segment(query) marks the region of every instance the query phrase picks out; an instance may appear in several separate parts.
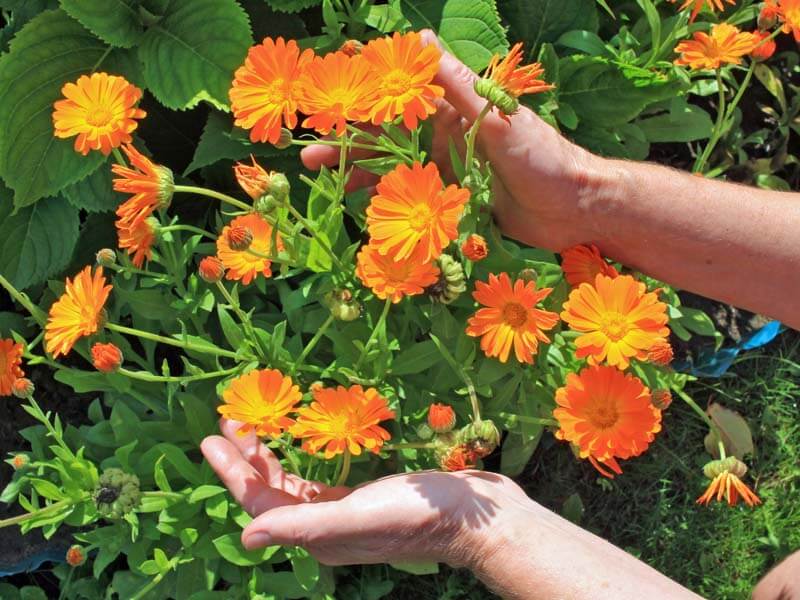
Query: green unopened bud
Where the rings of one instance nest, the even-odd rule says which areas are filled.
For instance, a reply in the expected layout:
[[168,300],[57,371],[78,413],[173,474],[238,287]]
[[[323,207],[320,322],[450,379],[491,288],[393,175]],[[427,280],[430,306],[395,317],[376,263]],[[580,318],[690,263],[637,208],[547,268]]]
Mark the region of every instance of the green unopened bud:
[[487,78],[481,78],[475,82],[474,89],[477,94],[490,102],[502,112],[507,115],[513,115],[519,108],[519,101],[514,97],[509,94],[497,83],[491,79]]
[[535,269],[531,268],[525,268],[519,272],[518,277],[520,279],[527,282],[533,282],[535,283],[538,277],[538,274]]
[[438,281],[434,284],[425,290],[434,301],[444,304],[448,304],[456,300],[460,295],[466,291],[466,282],[463,267],[460,262],[449,255],[443,254],[437,260],[437,265],[440,270],[440,276]]
[[328,308],[335,319],[347,322],[355,320],[361,315],[361,305],[353,297],[351,292],[345,288],[338,290],[333,290],[325,295],[323,299],[323,304]]
[[103,248],[96,253],[96,262],[98,265],[107,267],[112,266],[116,264],[117,257],[116,253],[113,249],[109,248]]
[[741,479],[747,472],[747,466],[733,455],[721,460],[714,460],[704,465],[703,470],[704,474],[708,479],[712,480],[719,475],[725,472],[731,473]]
[[289,129],[285,128],[281,128],[280,136],[278,140],[274,145],[277,149],[286,149],[292,145],[293,138],[293,134]]
[[108,468],[102,474],[95,489],[94,498],[97,509],[99,513],[110,519],[119,519],[136,508],[139,504],[141,496],[139,479],[136,475],[126,473],[118,468]]
[[268,217],[273,214],[276,208],[280,206],[280,203],[270,194],[265,194],[254,201],[254,208],[256,212],[265,217]]
[[482,458],[489,455],[496,449],[500,442],[500,433],[495,424],[490,420],[480,420],[472,423],[463,428],[458,434],[458,438],[461,443],[465,444],[476,454]]
[[291,188],[289,181],[285,174],[278,172],[271,172],[270,177],[269,188],[268,192],[280,203],[288,202],[290,194]]
[[144,220],[146,224],[154,236],[154,244],[161,240],[161,223],[155,216],[151,216]]

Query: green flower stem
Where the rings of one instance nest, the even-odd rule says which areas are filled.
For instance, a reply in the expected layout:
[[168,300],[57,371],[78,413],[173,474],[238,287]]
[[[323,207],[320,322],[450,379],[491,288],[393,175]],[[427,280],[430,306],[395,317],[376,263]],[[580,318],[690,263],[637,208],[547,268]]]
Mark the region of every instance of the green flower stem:
[[344,186],[345,188],[345,176],[348,147],[348,134],[346,133],[339,138],[340,147],[337,184],[336,189],[337,201],[343,201],[345,193]]
[[285,205],[290,214],[294,217],[330,257],[334,265],[341,271],[345,270],[343,265],[328,243],[319,236],[314,228],[296,208],[291,203],[287,198]]
[[239,304],[228,291],[222,281],[217,281],[216,286],[220,292],[234,311],[242,324],[251,343],[262,360],[267,360],[261,348],[250,318],[241,308]]
[[312,338],[303,350],[295,362],[291,370],[292,375],[295,371],[302,366],[304,361],[320,340],[335,319],[335,317],[331,313],[326,320],[316,332]]
[[229,195],[205,188],[196,186],[176,185],[174,187],[174,192],[178,193],[180,192],[201,195],[216,199],[247,212],[253,212],[253,207]]
[[351,454],[348,447],[344,449],[342,467],[336,482],[335,486],[340,486],[344,485],[349,475],[351,466]]
[[203,229],[189,225],[179,224],[161,227],[158,231],[162,232],[185,231],[207,237],[211,239],[215,239],[218,237],[216,235]]
[[384,444],[382,448],[387,451],[399,451],[407,449],[432,449],[436,448],[436,444],[431,442],[403,442],[405,443],[388,444]]
[[722,441],[722,433],[718,427],[708,415],[687,393],[680,389],[676,389],[675,391],[692,409],[708,426],[718,437]]
[[159,491],[148,491],[142,492],[142,498],[167,498],[177,500],[186,500],[187,496],[188,495],[176,492],[163,491],[157,490]]
[[729,106],[727,112],[725,119],[726,131],[730,128],[733,114],[749,85],[754,74],[755,68],[757,65],[757,61],[751,60],[748,70],[737,92]]
[[295,266],[293,262],[289,260],[284,260],[274,256],[262,253],[252,249],[253,248],[248,248],[245,252],[253,256],[273,262],[281,264],[287,264],[291,266]]
[[163,376],[155,375],[146,371],[133,371],[123,368],[119,368],[117,372],[132,379],[149,382],[167,383],[174,382],[183,384],[192,382],[226,376],[238,372],[242,367],[238,366],[233,368],[225,370],[221,370],[189,376]]
[[467,373],[458,363],[449,351],[433,333],[429,333],[429,336],[435,344],[452,369],[457,373],[466,386],[470,400],[473,416],[473,422],[478,423],[481,421],[481,416],[480,405],[474,385],[471,379]]
[[274,441],[278,444],[276,447],[289,464],[291,470],[296,476],[301,476],[300,467],[293,453],[294,451],[290,444],[281,438],[274,438]]
[[384,325],[390,308],[392,303],[391,299],[387,298],[384,305],[383,310],[375,326],[372,331],[370,336],[360,353],[359,357],[354,367],[354,371],[358,371],[364,360],[370,347],[377,337],[379,331]]
[[726,99],[724,86],[722,81],[721,70],[719,67],[716,71],[716,79],[718,87],[718,98],[717,119],[708,142],[700,156],[697,158],[692,171],[696,173],[702,171],[708,158],[722,135],[722,132],[725,121],[726,109]]
[[12,517],[6,519],[0,520],[0,529],[6,527],[23,523],[35,518],[46,515],[57,510],[61,510],[65,508],[82,502],[90,497],[88,493],[85,493],[77,499],[68,498],[54,503],[29,513],[25,513]]
[[[338,141],[332,140],[296,140],[292,140],[292,145],[303,146],[303,147],[321,145],[335,147],[340,147],[341,145]],[[386,148],[376,145],[359,143],[351,141],[347,144],[351,148],[355,148],[375,152],[386,152]]]
[[117,162],[118,163],[122,166],[126,167],[128,166],[127,162],[118,147],[113,147],[112,151]]
[[10,296],[25,308],[37,322],[40,326],[44,326],[47,318],[46,313],[33,304],[25,294],[17,290],[7,279],[0,275],[0,286],[6,289]]
[[392,153],[401,158],[406,159],[413,159],[413,153],[399,146],[395,143],[387,135],[380,138],[375,136],[364,130],[352,125],[348,125],[348,129],[353,135],[353,141],[360,136],[375,145],[377,151]]
[[499,416],[512,422],[516,421],[526,423],[547,426],[559,426],[558,421],[552,418],[535,417],[510,413],[500,412]]
[[107,323],[105,327],[118,333],[130,335],[149,340],[185,349],[191,351],[236,359],[242,358],[237,353],[214,346],[198,346],[189,342],[184,342],[177,339],[162,336],[148,332],[112,323]]
[[130,267],[114,264],[109,265],[104,265],[104,268],[107,268],[119,273],[127,273],[157,278],[163,278],[168,276],[164,273],[156,273],[144,270],[134,267]]
[[478,132],[482,122],[491,110],[493,106],[491,102],[487,102],[470,128],[467,136],[465,166],[465,172],[469,173],[472,168],[473,158],[474,160],[475,145]]
[[130,600],[140,600],[148,595],[152,590],[156,588],[169,571],[174,570],[183,554],[179,554],[169,560],[169,569],[161,571],[154,576],[152,580],[132,596],[131,595]]

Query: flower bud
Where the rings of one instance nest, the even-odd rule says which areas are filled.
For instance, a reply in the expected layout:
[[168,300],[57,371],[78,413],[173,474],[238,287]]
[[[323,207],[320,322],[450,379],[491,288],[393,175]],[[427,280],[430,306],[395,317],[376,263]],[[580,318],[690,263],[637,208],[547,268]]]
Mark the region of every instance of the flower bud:
[[30,379],[22,377],[15,380],[12,384],[12,394],[19,399],[28,399],[34,394],[35,388],[34,384]]
[[278,202],[288,202],[290,194],[291,188],[289,181],[286,175],[280,172],[270,172],[270,182],[269,193],[273,195]]
[[751,51],[751,57],[758,61],[765,61],[772,57],[776,50],[776,43],[774,39],[770,39],[770,33],[757,31],[753,33],[759,40],[757,47]]
[[200,262],[198,268],[198,273],[201,278],[208,283],[215,283],[219,281],[223,278],[225,271],[223,263],[216,256],[206,256]]
[[429,408],[427,420],[429,427],[436,433],[442,434],[451,431],[455,425],[456,419],[456,415],[452,407],[448,405],[439,403],[433,403]]
[[337,320],[348,322],[357,319],[361,314],[361,305],[353,297],[351,292],[345,288],[338,290],[332,290],[323,297],[323,303]]
[[672,361],[674,357],[673,349],[670,343],[665,340],[663,340],[653,345],[648,351],[648,360],[653,363],[659,366],[668,366]]
[[278,140],[274,145],[277,149],[286,149],[292,145],[293,138],[293,134],[289,129],[285,128],[281,128],[280,136]]
[[477,262],[485,259],[488,255],[488,246],[485,238],[478,234],[471,234],[464,242],[461,247],[462,252],[465,257],[473,262]]
[[651,402],[654,407],[662,411],[666,410],[672,402],[672,393],[667,389],[655,389],[651,395]]
[[227,236],[227,241],[231,250],[238,251],[244,251],[250,248],[253,240],[253,233],[248,227],[242,226],[233,226],[228,229]]
[[780,7],[772,0],[767,0],[762,6],[761,10],[758,17],[758,26],[762,31],[771,30],[778,24],[780,16]]
[[480,420],[466,426],[459,433],[459,440],[466,444],[478,457],[482,458],[492,453],[500,443],[500,434],[495,424],[490,420]]
[[437,265],[440,270],[440,278],[436,283],[426,289],[426,291],[433,300],[444,304],[448,304],[456,300],[462,293],[466,291],[466,284],[464,271],[462,264],[451,256],[443,253],[437,260]]
[[26,466],[30,463],[30,459],[28,455],[23,453],[17,453],[13,458],[11,462],[14,469],[19,470]]
[[139,478],[135,475],[126,473],[118,468],[109,468],[104,471],[100,477],[94,493],[94,500],[99,513],[111,519],[118,519],[130,512],[138,506],[141,496]]
[[361,54],[363,47],[363,43],[358,40],[353,39],[349,39],[343,43],[339,49],[340,51],[350,57],[355,56]]
[[535,269],[531,268],[525,268],[520,271],[518,275],[518,279],[520,279],[526,282],[533,282],[535,283],[538,277],[538,274]]
[[725,472],[728,472],[741,479],[747,472],[747,466],[740,460],[733,456],[729,456],[724,459],[711,461],[704,465],[703,470],[704,474],[708,479],[712,480],[719,475]]
[[121,366],[123,362],[123,355],[120,349],[114,343],[95,343],[91,349],[92,361],[95,368],[99,371],[105,373],[109,373],[117,371]]
[[78,545],[72,545],[66,552],[66,563],[72,567],[76,567],[80,566],[85,563],[86,558],[86,554],[84,548]]
[[164,210],[170,206],[174,191],[174,179],[172,171],[168,167],[161,165],[156,165],[155,168],[158,174],[159,182],[157,196],[158,200],[157,209]]
[[115,265],[117,258],[116,253],[113,249],[107,248],[103,248],[96,253],[96,263],[101,266],[107,267]]
[[269,217],[280,204],[271,194],[267,194],[254,201],[254,210],[263,217]]
[[474,85],[474,90],[477,94],[490,102],[503,113],[509,116],[514,114],[519,108],[519,103],[518,99],[506,92],[501,85],[489,78],[481,78],[476,81]]
[[290,189],[289,181],[283,173],[275,172],[268,172],[255,161],[251,155],[252,165],[237,163],[234,167],[234,171],[237,181],[245,192],[255,201],[268,194],[272,195],[276,201],[280,203],[288,201]]
[[474,468],[479,457],[465,444],[460,444],[447,449],[439,458],[441,470],[453,472]]

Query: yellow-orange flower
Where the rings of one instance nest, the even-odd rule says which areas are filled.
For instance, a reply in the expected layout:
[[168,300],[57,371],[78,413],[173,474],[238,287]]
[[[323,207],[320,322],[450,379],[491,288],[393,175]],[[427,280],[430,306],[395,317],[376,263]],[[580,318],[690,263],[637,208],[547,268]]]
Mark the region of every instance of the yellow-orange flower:
[[298,386],[294,384],[291,378],[274,369],[252,371],[233,380],[222,394],[225,403],[219,406],[217,410],[225,418],[243,423],[236,433],[243,435],[251,431],[260,436],[278,437],[295,423],[288,415],[293,412],[302,395]]
[[747,472],[747,466],[735,457],[731,456],[724,459],[711,461],[704,466],[704,473],[711,482],[705,492],[697,499],[696,503],[708,505],[712,500],[721,501],[724,497],[730,506],[736,505],[740,497],[750,508],[762,502],[755,493],[740,480]]
[[395,412],[389,409],[387,399],[380,395],[375,388],[364,389],[359,385],[353,385],[348,389],[341,386],[334,388],[317,388],[312,390],[314,401],[308,406],[298,409],[296,425],[290,431],[296,438],[303,438],[302,449],[311,454],[315,454],[324,448],[324,458],[329,459],[348,450],[353,455],[360,455],[362,447],[377,454],[386,440],[390,439],[390,434],[378,423],[395,417]]
[[546,343],[550,341],[543,331],[551,329],[558,323],[558,314],[536,308],[537,304],[546,298],[552,292],[551,288],[536,289],[535,282],[518,279],[513,283],[507,273],[502,273],[498,276],[490,273],[488,283],[477,281],[473,295],[474,299],[485,307],[478,310],[468,321],[466,333],[474,337],[481,336],[480,346],[487,356],[496,357],[502,362],[506,362],[513,346],[516,359],[521,363],[532,363],[540,341]]
[[785,33],[792,33],[796,42],[800,43],[800,0],[778,0],[776,5],[774,2],[768,2],[762,11],[766,10],[768,14],[777,12],[777,15],[782,24],[782,31]]
[[448,449],[440,458],[440,466],[442,470],[450,472],[455,472],[474,468],[479,458],[478,454],[465,444],[461,444]]
[[522,43],[516,43],[502,60],[496,53],[492,58],[486,70],[484,77],[492,80],[507,93],[515,98],[525,94],[539,93],[553,89],[553,85],[549,84],[541,79],[544,71],[540,63],[534,63],[527,65],[519,66],[523,58]]
[[280,140],[282,124],[291,129],[296,127],[298,103],[297,94],[297,82],[303,69],[313,58],[313,51],[308,49],[301,52],[295,40],[284,41],[281,36],[274,40],[268,37],[259,45],[250,48],[244,64],[236,70],[229,95],[235,119],[235,125],[250,130],[250,139],[254,142],[267,142],[275,144]]
[[[266,277],[271,277],[271,260],[262,257],[270,254],[273,230],[271,225],[260,215],[254,213],[234,218],[229,225],[224,228],[217,240],[217,255],[227,270],[226,279],[231,280],[240,280],[244,285],[248,285],[260,274]],[[230,227],[244,227],[250,230],[253,236],[252,242],[247,250],[236,251],[230,248],[228,240],[228,235]],[[283,251],[283,245],[279,234],[277,238],[277,251]]]
[[555,437],[573,443],[582,458],[588,458],[598,471],[608,477],[622,473],[616,458],[626,459],[643,454],[661,428],[661,412],[653,406],[649,389],[637,378],[613,367],[603,366],[590,366],[577,373],[568,373],[565,386],[556,391],[555,399],[557,406],[553,413],[560,425]]
[[305,68],[297,83],[297,96],[300,109],[307,117],[302,123],[303,127],[312,128],[325,135],[335,129],[337,135],[341,135],[345,132],[347,121],[365,122],[369,120],[370,113],[378,98],[378,79],[370,66],[360,54],[352,57],[338,50],[323,57],[315,57]]
[[131,141],[131,134],[138,126],[136,119],[144,118],[147,114],[136,106],[142,95],[142,91],[122,77],[100,72],[89,75],[83,75],[76,82],[64,84],[62,91],[64,98],[55,102],[53,115],[54,135],[59,138],[69,138],[77,135],[74,145],[75,150],[86,156],[90,150],[99,150],[107,156],[113,149]]
[[589,357],[590,363],[594,364],[604,361],[623,370],[628,367],[631,358],[646,360],[649,352],[655,345],[664,342],[669,333],[666,305],[659,301],[656,293],[646,291],[646,286],[627,275],[612,278],[598,273],[594,285],[585,282],[572,291],[563,306],[561,317],[575,331],[584,333],[575,340],[578,358]]
[[619,275],[618,271],[602,257],[598,249],[593,243],[589,245],[577,245],[561,252],[562,260],[561,268],[568,283],[573,287],[586,283],[593,284],[597,274],[601,273],[613,278]]
[[[723,11],[724,9],[723,0],[686,0],[685,0],[678,10],[682,11],[692,6],[692,12],[690,18],[690,22],[694,21],[698,13],[702,10],[704,6],[708,6],[712,12],[716,10]],[[735,0],[724,0],[728,5],[735,5]],[[673,3],[677,2],[679,0],[669,0]]]
[[472,234],[466,238],[461,247],[462,254],[468,259],[474,262],[480,261],[486,258],[489,252],[487,243],[484,237],[478,234]]
[[468,190],[450,184],[445,189],[436,164],[430,163],[423,167],[421,163],[415,161],[411,168],[401,163],[392,171],[382,177],[377,185],[377,194],[373,196],[366,212],[367,216],[366,223],[371,237],[370,244],[375,247],[381,255],[389,255],[398,261],[412,256],[419,262],[429,262],[439,257],[445,247],[458,236],[458,224],[470,195]]
[[22,344],[16,342],[12,339],[0,339],[0,396],[10,396],[12,393],[12,387],[15,381],[24,376],[24,373],[21,367],[23,348]]
[[759,42],[758,36],[748,32],[742,32],[736,27],[727,23],[723,23],[712,26],[710,35],[704,32],[695,32],[692,40],[686,40],[679,43],[674,50],[682,56],[675,60],[675,64],[689,67],[694,70],[711,69],[716,69],[726,63],[733,64],[740,64],[742,57],[748,55]]
[[140,269],[145,260],[149,261],[152,257],[152,247],[156,239],[156,233],[149,218],[151,213],[145,210],[140,213],[125,216],[114,223],[117,229],[119,248],[127,251],[132,258],[132,264]]
[[371,289],[378,298],[383,299],[391,298],[393,303],[398,303],[404,296],[420,294],[429,286],[437,282],[441,271],[431,262],[420,262],[412,258],[395,261],[390,256],[381,256],[377,249],[370,245],[366,245],[358,252],[356,274],[365,286]]
[[172,171],[167,167],[155,164],[148,158],[142,154],[132,144],[125,144],[122,148],[130,161],[133,168],[118,164],[112,165],[112,172],[120,177],[113,179],[113,190],[133,195],[118,207],[116,213],[118,217],[125,219],[132,225],[136,220],[142,220],[150,216],[154,210],[168,207],[174,191],[174,181]]
[[441,51],[434,45],[423,46],[419,32],[402,34],[395,32],[392,37],[376,38],[363,47],[361,54],[372,69],[378,81],[379,91],[378,98],[371,110],[370,117],[373,124],[391,122],[395,117],[402,115],[405,126],[410,130],[417,129],[418,120],[424,120],[436,111],[435,99],[444,97],[444,88],[432,83],[437,73]]
[[64,294],[51,306],[45,330],[46,351],[56,358],[61,355],[66,355],[80,338],[92,335],[100,329],[103,319],[104,305],[113,286],[106,283],[102,267],[98,267],[93,275],[91,266],[87,266],[71,280],[67,277]]

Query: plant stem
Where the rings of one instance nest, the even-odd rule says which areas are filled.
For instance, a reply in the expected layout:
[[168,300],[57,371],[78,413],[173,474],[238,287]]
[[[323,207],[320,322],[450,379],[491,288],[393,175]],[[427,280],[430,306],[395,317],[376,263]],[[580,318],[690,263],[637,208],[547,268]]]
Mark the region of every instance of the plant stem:
[[176,185],[174,188],[174,192],[178,193],[180,192],[201,195],[216,199],[247,212],[252,212],[253,207],[231,196],[212,190],[197,186]]
[[729,106],[725,118],[725,130],[729,129],[732,124],[731,121],[734,112],[749,85],[754,74],[755,68],[757,64],[755,60],[751,60],[748,70],[737,92]]
[[[327,146],[340,147],[340,143],[332,140],[293,140],[292,145],[305,146],[323,145]],[[360,143],[350,141],[347,145],[351,148],[356,148],[376,152],[387,152],[386,148],[380,146]]]
[[314,348],[336,318],[330,313],[329,316],[317,331],[309,342],[305,347],[291,369],[292,375],[301,366],[306,358]]
[[138,591],[137,593],[130,597],[130,600],[140,600],[143,598],[159,584],[165,575],[165,572],[160,572],[154,576],[152,580]]
[[388,444],[384,444],[382,448],[387,451],[398,451],[406,449],[431,449],[436,447],[435,443],[427,442],[405,442],[407,443]]
[[296,208],[292,205],[290,200],[286,200],[285,205],[290,213],[303,227],[319,245],[330,257],[333,264],[341,271],[345,271],[344,267],[338,257],[333,251],[326,241],[319,236],[314,228]]
[[9,295],[26,309],[41,327],[46,323],[46,313],[33,304],[25,294],[19,291],[6,279],[0,274],[0,285],[5,288]]
[[163,376],[155,375],[146,371],[133,371],[123,368],[119,368],[117,372],[129,378],[149,382],[170,383],[168,382],[185,383],[227,376],[236,372],[241,368],[238,366],[230,369],[211,372],[188,376]]
[[345,175],[348,146],[348,134],[346,133],[340,137],[340,151],[338,171],[338,176],[336,190],[337,200],[341,202],[344,200]]
[[708,158],[716,145],[722,134],[722,130],[725,123],[726,109],[726,99],[724,86],[722,80],[721,69],[716,69],[716,79],[718,87],[718,98],[717,119],[708,142],[700,156],[697,159],[693,168],[693,172],[697,173],[701,173]]
[[351,454],[348,448],[345,448],[343,455],[343,461],[341,470],[338,478],[336,482],[335,486],[340,486],[344,485],[346,481],[350,471],[351,465]]
[[718,435],[719,439],[722,439],[721,431],[708,415],[687,393],[679,389],[675,389],[676,392],[709,427],[713,431]]
[[383,310],[365,345],[363,347],[356,363],[354,367],[354,371],[358,371],[366,356],[369,348],[377,336],[379,331],[385,322],[392,303],[391,299],[387,298],[384,305]]
[[272,438],[278,445],[276,446],[280,452],[288,462],[293,473],[298,476],[301,476],[299,465],[290,448],[289,444],[280,438]]
[[198,346],[189,342],[184,342],[177,339],[162,336],[148,332],[112,323],[106,323],[106,328],[119,333],[131,335],[141,338],[182,348],[191,351],[236,359],[240,358],[238,353],[223,349],[212,345],[206,346]]
[[500,417],[511,421],[515,421],[546,426],[558,426],[559,422],[552,418],[535,417],[510,413],[502,412],[498,414]]
[[253,327],[249,317],[241,308],[237,302],[228,291],[222,281],[217,281],[216,285],[220,292],[234,311],[245,329],[246,334],[250,339],[251,343],[262,359],[266,360],[266,356],[263,355]]
[[113,147],[112,151],[117,162],[119,164],[125,167],[128,167],[127,162],[118,147]]
[[189,225],[181,224],[175,224],[177,225],[172,225],[161,227],[159,231],[161,232],[184,231],[190,232],[196,234],[202,235],[211,239],[215,239],[218,237],[212,233],[200,228]]
[[471,379],[464,369],[457,362],[450,352],[444,346],[438,338],[432,333],[428,334],[450,366],[463,381],[467,389],[473,414],[473,422],[477,423],[481,421],[480,405],[474,385]]
[[85,494],[77,500],[73,499],[65,499],[49,505],[35,511],[0,520],[0,528],[11,526],[16,524],[20,524],[37,517],[51,512],[55,509],[62,509],[65,507],[77,504],[88,498],[88,494]]
[[162,278],[167,277],[167,273],[157,273],[144,270],[134,267],[128,267],[116,264],[112,264],[103,267],[112,270],[119,273],[127,273],[157,278]]
[[469,173],[471,169],[474,156],[475,146],[478,131],[483,120],[493,107],[492,102],[487,102],[470,128],[467,136],[465,166],[465,173]]

